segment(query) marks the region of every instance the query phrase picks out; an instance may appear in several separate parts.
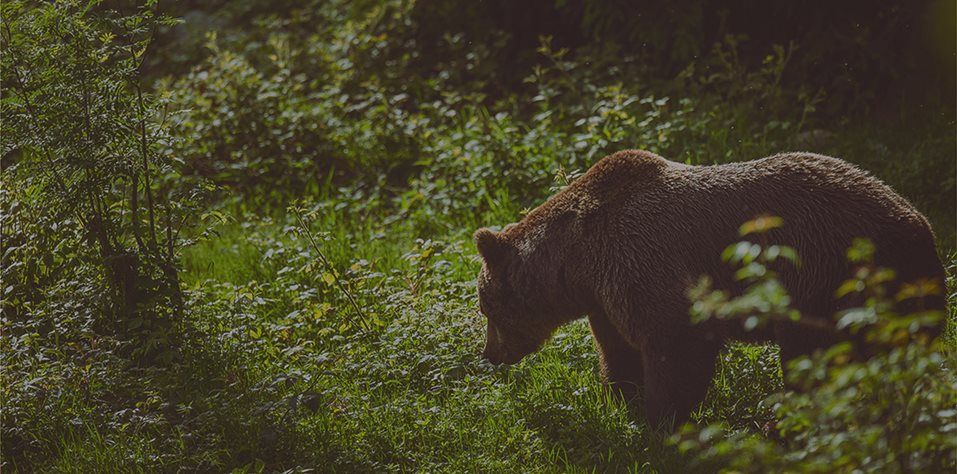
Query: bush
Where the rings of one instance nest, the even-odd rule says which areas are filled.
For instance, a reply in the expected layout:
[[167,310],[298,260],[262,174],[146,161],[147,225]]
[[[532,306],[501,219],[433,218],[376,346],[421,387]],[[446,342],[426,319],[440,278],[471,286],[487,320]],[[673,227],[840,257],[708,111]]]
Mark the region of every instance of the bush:
[[[767,398],[777,421],[764,427],[766,436],[716,423],[703,428],[687,424],[672,440],[682,452],[693,457],[695,467],[710,471],[737,472],[797,471],[808,472],[861,471],[900,472],[946,472],[957,467],[957,359],[943,339],[932,345],[922,334],[925,327],[936,327],[944,315],[934,311],[902,315],[892,314],[893,300],[882,289],[894,273],[872,265],[874,246],[859,240],[849,250],[849,259],[861,265],[854,277],[837,292],[860,291],[867,305],[836,314],[835,327],[866,334],[868,342],[887,349],[868,359],[857,357],[851,343],[841,343],[824,352],[789,362],[788,386],[802,388],[802,393],[787,391]],[[800,321],[800,315],[789,307],[788,295],[768,266],[779,256],[788,255],[792,261],[796,258],[791,249],[745,242],[727,248],[725,259],[742,266],[736,275],[749,285],[742,295],[733,298],[721,293],[709,293],[706,282],[692,292],[699,300],[693,308],[697,319],[720,318],[742,318],[747,328],[784,318]],[[781,224],[779,219],[764,217],[742,226],[743,232],[760,234]],[[917,286],[904,284],[896,300],[944,291],[924,285],[922,294]]]
[[[3,102],[5,143],[3,153],[14,158],[3,174],[18,185],[9,190],[15,203],[9,207],[8,226],[19,233],[5,242],[5,276],[13,285],[14,296],[5,310],[16,312],[15,321],[28,316],[19,311],[42,301],[42,293],[52,290],[48,285],[69,280],[70,273],[83,273],[85,264],[99,268],[97,278],[84,284],[105,285],[112,297],[108,310],[121,324],[121,331],[161,321],[160,313],[180,308],[182,301],[176,265],[176,251],[183,242],[179,233],[187,224],[197,195],[187,182],[177,182],[176,162],[168,150],[167,103],[144,92],[139,80],[139,67],[149,43],[152,25],[172,21],[145,8],[133,16],[102,15],[88,18],[87,9],[76,3],[42,6],[13,1],[4,6],[4,83],[11,85],[12,96]],[[39,248],[35,245],[55,242],[59,247]],[[43,255],[47,261],[26,260],[33,255]],[[148,341],[143,350],[151,351],[155,341]]]
[[171,22],[146,6],[130,16],[104,11],[94,2],[57,2],[52,4],[14,1],[2,5],[2,80],[6,94],[2,103],[3,206],[2,223],[2,337],[3,452],[15,465],[33,456],[49,456],[59,440],[67,443],[89,427],[106,421],[91,401],[128,394],[117,372],[132,365],[168,364],[177,356],[176,329],[184,308],[177,255],[191,226],[200,195],[195,183],[179,179],[175,157],[169,154],[168,102],[146,92],[140,81],[140,67],[154,27]]

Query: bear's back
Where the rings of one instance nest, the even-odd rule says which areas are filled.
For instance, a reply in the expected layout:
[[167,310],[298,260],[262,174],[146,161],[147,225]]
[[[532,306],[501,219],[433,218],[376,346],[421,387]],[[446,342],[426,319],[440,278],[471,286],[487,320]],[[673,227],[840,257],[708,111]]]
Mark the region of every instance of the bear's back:
[[[782,275],[798,299],[831,299],[834,289],[850,275],[846,253],[855,238],[867,238],[877,246],[876,263],[897,269],[903,282],[922,277],[943,278],[929,223],[910,203],[876,178],[856,166],[839,159],[808,153],[788,153],[746,162],[707,166],[691,166],[673,163],[646,152],[629,151],[607,156],[568,189],[576,202],[592,200],[585,215],[585,238],[594,240],[597,251],[593,258],[601,259],[618,274],[642,272],[634,282],[645,290],[665,296],[664,282],[694,278],[702,274],[730,273],[719,257],[726,246],[743,239],[738,233],[739,225],[760,215],[775,215],[784,219],[784,226],[767,234],[767,241],[796,247],[804,265],[800,273],[788,270]],[[676,300],[685,298],[683,293],[671,296]]]
[[879,240],[888,233],[895,235],[901,232],[913,238],[920,232],[929,232],[929,225],[924,217],[906,200],[881,181],[858,167],[839,159],[810,153],[786,153],[752,161],[707,167],[694,167],[689,187],[695,190],[704,190],[704,195],[719,203],[723,201],[741,211],[737,217],[749,220],[759,213],[777,215],[785,219],[785,224],[792,226],[808,226],[810,230],[822,233],[848,233]]
[[792,225],[803,224],[841,228],[867,236],[900,228],[911,233],[930,229],[926,219],[906,200],[878,179],[854,165],[839,159],[811,153],[786,153],[751,161],[709,166],[691,166],[669,161],[648,152],[628,150],[603,158],[568,190],[572,196],[565,200],[577,202],[589,201],[591,210],[600,214],[624,213],[634,218],[659,219],[698,219],[702,225],[713,224],[716,216],[742,224],[760,214],[770,214],[793,219]]

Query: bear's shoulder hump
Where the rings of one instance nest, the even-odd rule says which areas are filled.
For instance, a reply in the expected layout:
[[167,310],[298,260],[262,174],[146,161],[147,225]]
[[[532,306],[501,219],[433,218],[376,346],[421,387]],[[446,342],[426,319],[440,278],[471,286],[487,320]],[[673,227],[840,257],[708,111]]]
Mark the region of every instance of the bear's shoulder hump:
[[670,162],[660,156],[653,153],[642,150],[622,150],[607,156],[600,160],[592,166],[590,173],[599,176],[609,175],[624,176],[632,176],[640,174],[654,174],[666,169],[669,167]]

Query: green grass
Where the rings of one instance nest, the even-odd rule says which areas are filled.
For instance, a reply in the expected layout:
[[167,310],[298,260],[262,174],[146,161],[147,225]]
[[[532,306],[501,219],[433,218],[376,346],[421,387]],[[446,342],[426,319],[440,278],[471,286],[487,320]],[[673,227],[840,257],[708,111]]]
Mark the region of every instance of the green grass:
[[[87,395],[56,409],[62,417],[74,412],[81,424],[65,434],[41,442],[49,449],[33,467],[50,472],[105,472],[117,467],[170,470],[181,467],[203,470],[278,471],[308,467],[338,471],[544,472],[567,471],[689,472],[694,466],[666,440],[667,434],[644,425],[639,415],[603,393],[597,370],[597,358],[586,322],[580,321],[562,328],[542,349],[513,367],[493,367],[479,357],[484,336],[484,319],[477,310],[474,283],[478,263],[467,232],[423,241],[411,222],[380,223],[363,218],[362,213],[328,200],[309,215],[310,227],[334,270],[317,264],[315,251],[295,228],[293,216],[280,211],[265,217],[240,210],[214,234],[184,251],[184,282],[190,290],[191,310],[183,324],[184,349],[178,366],[166,373],[119,375],[128,385],[124,390],[113,385],[122,369],[104,372]],[[695,417],[702,423],[724,421],[737,428],[759,432],[775,416],[763,399],[782,387],[775,346],[734,345],[722,355],[711,391]],[[117,424],[93,413],[115,407],[132,399],[135,418]],[[330,275],[354,296],[370,328],[362,329],[356,313]]]
[[[306,206],[310,229],[332,268],[317,264],[317,253],[283,208],[264,215],[235,206],[222,208],[229,218],[206,238],[183,251],[184,283],[189,290],[191,309],[182,325],[183,349],[179,363],[168,372],[143,375],[119,366],[91,375],[85,395],[63,399],[54,416],[42,430],[43,454],[33,459],[35,470],[55,472],[101,472],[122,469],[171,470],[181,467],[202,470],[278,471],[310,467],[339,471],[543,472],[570,471],[688,472],[694,468],[662,432],[644,425],[638,414],[604,394],[597,371],[598,359],[585,321],[563,327],[542,349],[513,367],[492,367],[480,358],[485,323],[476,306],[474,279],[479,267],[467,230],[429,235],[410,219],[373,220],[374,208],[362,202],[330,198]],[[738,429],[760,432],[775,417],[765,398],[782,387],[776,347],[733,344],[722,354],[712,388],[695,417],[700,423],[725,422]],[[129,418],[111,421],[95,413],[127,407],[135,413]],[[354,311],[335,279],[354,297],[363,314]],[[64,385],[78,391],[82,384],[74,379]]]
[[[479,358],[484,335],[484,318],[477,312],[473,280],[478,268],[470,242],[462,236],[439,245],[427,262],[414,261],[422,252],[410,225],[391,226],[388,237],[369,239],[377,230],[365,222],[344,223],[341,213],[316,213],[313,230],[330,229],[335,237],[322,241],[322,250],[337,269],[345,269],[362,259],[375,268],[343,277],[369,319],[375,320],[373,335],[364,337],[351,326],[344,329],[338,325],[356,315],[315,316],[325,302],[352,313],[339,293],[317,271],[308,275],[281,269],[307,263],[289,257],[310,251],[302,237],[283,230],[291,220],[278,217],[224,226],[217,237],[189,249],[185,254],[186,282],[205,293],[220,325],[197,319],[200,331],[214,341],[209,351],[231,352],[224,347],[241,346],[243,361],[235,363],[246,390],[261,390],[262,404],[276,403],[273,411],[246,428],[251,438],[230,440],[225,466],[261,458],[270,469],[300,466],[336,466],[344,470],[436,470],[455,472],[476,470],[550,472],[557,468],[590,473],[596,466],[641,472],[686,470],[686,466],[662,434],[643,425],[636,413],[604,394],[597,371],[597,356],[585,321],[563,327],[542,350],[513,367],[492,367]],[[699,414],[702,420],[735,418],[758,425],[770,418],[769,410],[756,403],[781,384],[776,366],[766,367],[775,351],[759,346],[734,346],[724,357],[716,384]],[[221,301],[238,301],[232,310],[252,313],[246,320],[222,313]],[[278,457],[277,445],[292,452]],[[263,389],[277,378],[286,382]],[[264,436],[276,445],[262,446]],[[314,290],[316,297],[301,296]]]
[[[604,394],[597,371],[597,356],[585,321],[562,327],[542,350],[512,367],[492,367],[480,359],[485,320],[477,310],[473,282],[479,266],[466,231],[423,241],[412,222],[399,220],[386,224],[365,218],[361,205],[328,200],[311,207],[310,228],[334,270],[316,264],[316,252],[296,229],[294,217],[280,210],[265,216],[239,209],[214,234],[184,251],[184,283],[190,289],[192,310],[184,324],[185,348],[180,369],[144,385],[142,380],[130,382],[152,393],[150,402],[136,402],[140,417],[157,419],[130,435],[127,428],[111,427],[81,414],[84,425],[67,436],[44,443],[55,447],[40,470],[101,472],[112,466],[190,467],[203,470],[325,468],[344,471],[462,471],[592,472],[596,469],[639,472],[685,472],[692,468],[666,439],[667,435],[642,424],[640,416]],[[782,386],[776,347],[734,344],[723,353],[709,395],[695,416],[702,423],[725,421],[736,427],[757,431],[775,417],[763,400]],[[330,277],[337,278],[355,298],[370,328],[362,329],[356,313]],[[79,409],[92,410],[96,406],[77,399]]]
[[[841,113],[817,114],[805,88],[781,85],[786,60],[723,70],[704,54],[698,73],[664,76],[620,58],[615,48],[580,55],[541,44],[539,66],[507,74],[527,81],[498,98],[486,96],[482,84],[498,81],[494,52],[454,35],[443,39],[453,60],[424,68],[407,47],[415,25],[405,2],[380,4],[370,13],[344,14],[348,3],[332,2],[314,12],[301,10],[308,35],[292,24],[260,22],[248,38],[216,39],[192,71],[158,87],[169,94],[169,140],[155,143],[161,154],[228,185],[214,193],[242,195],[205,202],[178,169],[154,182],[155,197],[184,196],[173,206],[198,207],[200,231],[183,222],[183,233],[197,240],[182,251],[180,279],[186,293],[185,311],[155,314],[170,318],[169,358],[145,363],[130,354],[158,329],[133,337],[119,328],[132,324],[111,310],[103,270],[83,229],[32,215],[43,208],[72,208],[75,203],[41,200],[55,188],[29,173],[12,174],[9,182],[29,184],[11,203],[13,246],[32,241],[37,247],[20,253],[49,267],[40,282],[27,278],[29,307],[1,320],[2,467],[25,472],[293,472],[309,469],[321,472],[709,472],[724,466],[756,471],[807,455],[825,468],[871,470],[853,457],[891,452],[864,431],[904,433],[922,447],[945,445],[957,417],[946,405],[957,398],[953,367],[957,334],[957,216],[953,205],[955,136],[952,110],[946,106],[878,123],[851,101]],[[822,377],[822,399],[805,402],[793,392],[770,400],[783,386],[776,346],[732,344],[720,356],[712,388],[694,418],[699,424],[726,423],[732,435],[720,438],[710,425],[679,438],[645,425],[639,413],[607,395],[601,387],[594,345],[585,320],[565,326],[539,351],[511,367],[494,367],[480,358],[486,322],[478,310],[474,279],[480,266],[470,236],[477,227],[506,225],[604,155],[626,148],[645,148],[672,160],[704,165],[755,159],[784,151],[809,151],[843,158],[872,172],[914,203],[932,221],[950,269],[950,319],[941,355],[911,354],[931,374],[946,374],[931,383],[889,362],[861,380],[894,390],[888,400],[922,391],[914,406],[878,400],[859,405],[855,390],[828,379],[827,363],[811,367]],[[43,119],[81,134],[49,140],[70,150],[89,141],[89,131],[58,109]],[[105,166],[114,200],[104,203],[125,223],[130,181]],[[920,427],[862,416],[903,405]],[[36,88],[37,97],[75,97],[89,114],[88,98],[70,81],[52,93]],[[120,125],[132,123],[107,92],[104,113]],[[129,159],[109,141],[102,157],[123,169]],[[792,423],[788,440],[765,437],[776,422]],[[285,205],[302,198],[308,233]],[[34,45],[59,44],[59,31],[42,31]],[[44,247],[53,229],[71,228],[61,243]],[[27,150],[4,154],[15,173]],[[30,261],[4,266],[3,275],[31,267]],[[809,420],[824,427],[821,433],[794,427]],[[96,48],[114,35],[89,35]],[[798,416],[774,412],[778,402]],[[901,455],[921,459],[920,446]],[[19,113],[17,96],[4,103]],[[108,67],[100,53],[86,55]],[[36,200],[18,208],[17,197]],[[860,375],[849,367],[844,382]]]

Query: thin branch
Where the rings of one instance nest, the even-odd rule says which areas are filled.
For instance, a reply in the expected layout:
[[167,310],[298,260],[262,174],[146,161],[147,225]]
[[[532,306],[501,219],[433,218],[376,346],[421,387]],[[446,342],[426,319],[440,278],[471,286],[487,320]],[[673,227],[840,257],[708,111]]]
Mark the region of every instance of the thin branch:
[[[306,235],[312,246],[317,253],[319,262],[335,277],[336,272],[329,261],[324,254],[306,224],[297,206],[292,206],[291,208],[298,221],[302,233]],[[353,307],[357,314],[362,327],[360,328],[366,336],[371,329],[364,313],[349,290],[341,283],[340,278],[334,278],[334,283],[338,288],[347,298]]]
[[135,170],[135,164],[131,163],[130,178],[131,182],[130,189],[130,198],[131,218],[133,237],[141,254],[146,254],[146,247],[143,241],[139,227],[139,203],[138,176]]
[[168,254],[167,259],[171,264],[174,260],[174,240],[172,222],[172,212],[170,202],[168,198],[165,201],[165,211],[166,243]]
[[[149,149],[146,137],[146,106],[143,102],[143,90],[140,86],[139,77],[134,80],[134,86],[136,89],[136,99],[139,106],[140,122],[140,151],[143,156],[143,186],[146,192],[146,208],[150,223],[150,241],[154,249],[159,247],[156,238],[156,217],[154,211],[155,205],[153,202],[153,185],[150,179]],[[133,48],[131,47],[129,52],[134,53]]]
[[180,233],[184,227],[186,227],[187,223],[196,213],[195,209],[191,209],[186,213],[180,221],[179,226],[175,230],[172,236],[173,241],[178,241]]
[[[129,80],[136,93],[139,118],[139,141],[143,167],[144,190],[146,197],[146,203],[149,226],[150,250],[148,254],[155,253],[158,258],[161,248],[157,239],[155,210],[156,204],[153,197],[152,183],[149,159],[149,142],[146,130],[146,109],[140,79],[140,69],[145,60],[145,54],[141,54],[141,58],[137,61],[135,31],[129,31],[128,46],[131,67]],[[131,171],[134,183],[132,204],[138,209],[138,179],[135,178],[136,172],[134,167]],[[149,45],[148,41],[155,36],[155,24],[146,40],[147,42],[143,49]]]

